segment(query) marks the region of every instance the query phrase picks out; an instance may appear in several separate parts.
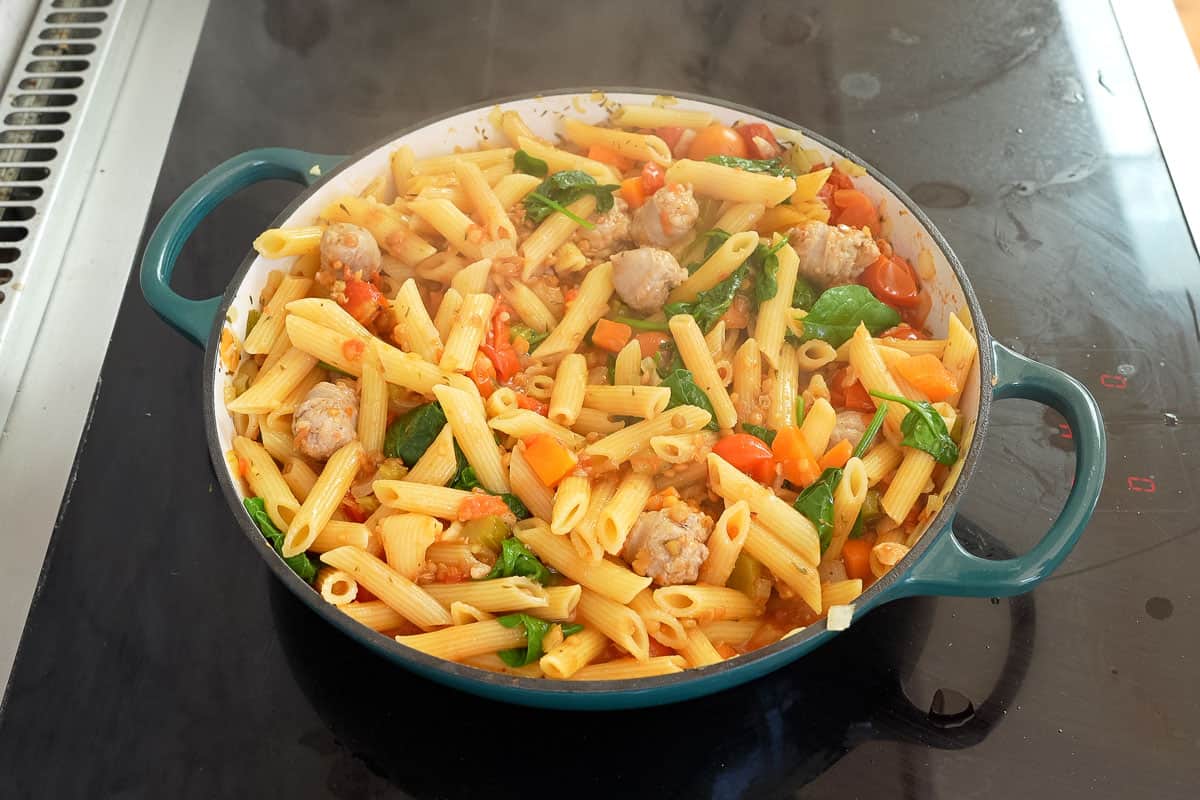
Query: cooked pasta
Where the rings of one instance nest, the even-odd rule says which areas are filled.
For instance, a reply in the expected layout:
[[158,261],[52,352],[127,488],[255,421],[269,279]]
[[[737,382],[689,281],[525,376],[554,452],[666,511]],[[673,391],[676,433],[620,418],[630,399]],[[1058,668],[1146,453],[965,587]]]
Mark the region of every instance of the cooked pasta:
[[[491,141],[450,153],[393,145],[380,175],[296,224],[265,231],[254,243],[262,256],[296,261],[272,273],[244,330],[228,329],[238,362],[223,395],[236,432],[227,456],[244,489],[248,514],[297,573],[348,618],[416,650],[476,668],[547,680],[621,680],[707,667],[773,642],[854,601],[906,558],[957,480],[973,426],[960,400],[976,365],[979,344],[963,311],[927,323],[929,258],[912,270],[883,235],[866,176],[846,163],[827,165],[797,137],[767,126],[727,129],[711,113],[668,106],[622,106],[609,118],[537,120],[498,108]],[[914,275],[920,297],[893,308],[895,294],[876,286],[888,260]],[[743,142],[747,157],[701,156],[708,142]]]

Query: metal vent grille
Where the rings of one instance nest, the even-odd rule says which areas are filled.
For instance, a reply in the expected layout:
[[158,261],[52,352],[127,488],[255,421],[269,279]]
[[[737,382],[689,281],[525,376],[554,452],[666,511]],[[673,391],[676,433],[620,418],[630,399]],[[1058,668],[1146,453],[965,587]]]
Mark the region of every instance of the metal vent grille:
[[14,65],[9,83],[0,97],[0,427],[6,419],[60,268],[82,197],[95,163],[148,0],[42,0]]

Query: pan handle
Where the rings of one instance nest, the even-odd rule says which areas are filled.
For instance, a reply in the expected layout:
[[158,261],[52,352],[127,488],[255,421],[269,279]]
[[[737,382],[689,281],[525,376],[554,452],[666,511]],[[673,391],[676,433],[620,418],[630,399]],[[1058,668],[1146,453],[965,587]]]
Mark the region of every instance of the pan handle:
[[902,596],[933,595],[995,597],[1016,595],[1030,590],[1054,571],[1071,550],[1091,517],[1100,493],[1105,469],[1106,439],[1102,418],[1096,401],[1082,384],[1062,371],[1029,359],[993,341],[997,381],[994,387],[994,399],[1017,398],[1028,399],[1054,408],[1067,419],[1076,449],[1074,480],[1062,511],[1038,544],[1025,555],[1001,560],[983,559],[967,552],[949,529],[944,531],[889,595],[889,599]]
[[199,300],[184,298],[171,288],[170,281],[179,253],[200,222],[219,204],[242,189],[265,180],[282,179],[309,186],[343,160],[344,156],[320,155],[287,148],[261,148],[239,154],[217,166],[186,189],[164,214],[147,243],[141,263],[140,285],[147,302],[162,319],[197,344],[204,347],[220,302],[220,296]]

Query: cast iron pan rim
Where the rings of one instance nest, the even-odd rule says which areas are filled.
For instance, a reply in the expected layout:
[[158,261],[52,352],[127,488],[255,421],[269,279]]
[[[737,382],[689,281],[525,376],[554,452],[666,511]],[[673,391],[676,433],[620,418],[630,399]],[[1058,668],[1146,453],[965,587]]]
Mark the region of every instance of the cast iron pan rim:
[[[211,459],[222,490],[245,536],[258,548],[272,571],[309,608],[352,639],[395,660],[412,664],[418,672],[430,670],[446,673],[457,679],[507,690],[518,689],[533,695],[653,696],[659,690],[690,682],[710,684],[724,674],[753,668],[755,662],[776,656],[826,632],[824,620],[809,626],[803,632],[748,654],[719,664],[665,676],[617,681],[560,681],[504,675],[451,662],[416,651],[362,626],[323,600],[317,592],[292,572],[270,547],[246,512],[224,464],[226,460],[218,439],[213,394],[218,343],[225,316],[257,254],[252,251],[244,259],[222,297],[206,349],[203,380],[205,422]],[[975,326],[980,362],[980,400],[975,434],[962,471],[942,510],[926,529],[935,533],[923,536],[905,558],[910,568],[953,519],[955,508],[976,469],[988,425],[992,395],[992,344],[978,300],[959,260],[927,215],[891,179],[844,147],[784,117],[706,95],[640,87],[550,88],[463,106],[403,128],[363,148],[298,195],[270,224],[276,228],[316,191],[337,174],[391,141],[459,114],[519,100],[597,92],[669,95],[704,102],[771,121],[798,131],[865,168],[870,175],[892,192],[921,224],[950,264],[963,292]],[[856,604],[869,609],[883,600],[907,570],[893,569],[864,592]],[[723,682],[701,694],[725,688],[732,684]]]

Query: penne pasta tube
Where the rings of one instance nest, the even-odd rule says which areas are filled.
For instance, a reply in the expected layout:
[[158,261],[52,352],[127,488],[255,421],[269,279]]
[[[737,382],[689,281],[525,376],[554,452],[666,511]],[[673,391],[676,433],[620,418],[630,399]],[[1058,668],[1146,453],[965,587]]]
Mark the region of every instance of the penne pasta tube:
[[521,201],[540,184],[540,180],[534,176],[523,174],[509,174],[500,179],[494,186],[493,190],[498,200],[505,209],[509,209]]
[[511,305],[522,322],[536,332],[547,332],[557,325],[559,320],[555,314],[537,294],[524,283],[508,278],[501,278],[499,285],[500,291],[507,302]]
[[477,164],[460,158],[454,165],[454,172],[459,184],[465,191],[470,201],[471,206],[489,238],[495,241],[503,239],[516,240],[516,230],[508,216],[505,207],[493,191]]
[[843,546],[855,524],[867,493],[868,485],[868,475],[861,459],[851,457],[843,468],[843,474],[834,491],[834,528],[830,543],[822,557],[822,563],[828,563],[840,558]]
[[351,603],[357,595],[358,585],[354,578],[346,572],[328,567],[322,567],[318,572],[314,582],[314,586],[325,601],[333,605],[340,606]]
[[578,605],[578,614],[585,625],[598,630],[623,650],[640,661],[646,661],[649,657],[649,642],[645,624],[640,616],[628,606],[585,588]]
[[596,539],[606,552],[614,555],[620,552],[630,532],[654,490],[654,481],[651,475],[630,471],[619,483],[615,493],[600,515],[595,532]]
[[[555,211],[545,218],[531,234],[521,243],[520,251],[525,260],[522,277],[527,280],[538,271],[553,253],[566,243],[580,226],[576,219],[559,211]],[[598,200],[592,195],[587,195],[565,206],[573,216],[585,220],[595,212]]]
[[[795,412],[799,380],[797,349],[789,344],[783,344],[779,351],[774,379],[771,384],[770,401],[766,422],[767,426],[777,430],[795,426]],[[816,453],[817,457],[825,451],[821,450]]]
[[737,647],[743,647],[749,642],[762,625],[761,619],[756,618],[740,620],[720,620],[704,623],[699,626],[712,643],[724,643]]
[[462,502],[473,496],[471,492],[426,484],[405,480],[378,480],[373,483],[373,492],[382,504],[391,508],[421,514],[426,514],[440,519],[457,520]]
[[737,413],[705,343],[701,332],[693,317],[687,314],[679,314],[672,317],[668,323],[680,355],[686,367],[691,370],[696,383],[707,396],[714,409],[714,416],[719,427],[723,429],[732,429],[737,423]]
[[561,680],[568,679],[603,653],[608,645],[608,638],[597,629],[588,628],[563,640],[561,644],[548,652],[540,659],[539,666],[546,677]]
[[[869,392],[877,392],[900,395],[901,391],[882,358],[865,325],[860,324],[851,339],[849,352],[850,362],[864,388]],[[899,441],[900,426],[908,410],[900,403],[889,403],[885,424],[889,438]],[[877,407],[882,401],[871,397]]]
[[444,372],[468,372],[473,368],[476,355],[490,323],[495,300],[491,295],[483,293],[464,295],[462,304],[446,342],[439,366]]
[[863,591],[863,582],[859,579],[851,579],[821,584],[822,604],[827,608],[833,605],[845,605],[854,602]]
[[507,493],[510,489],[507,473],[502,464],[501,451],[491,433],[481,404],[466,392],[449,386],[436,386],[433,392],[440,403],[459,446],[476,473],[482,486],[493,494]]
[[474,294],[489,293],[489,283],[493,262],[491,258],[485,258],[472,262],[461,269],[452,277],[450,287],[457,291],[465,297]]
[[352,546],[364,550],[371,550],[372,533],[365,524],[350,521],[330,520],[310,546],[308,552],[323,553],[341,546]]
[[[311,279],[294,276],[286,276],[264,307],[258,321],[243,343],[243,349],[248,353],[257,355],[270,353],[284,332],[288,303],[303,297],[309,292],[313,283]],[[269,363],[263,362],[262,370],[269,370]]]
[[712,418],[708,412],[695,406],[679,406],[648,420],[633,424],[609,435],[584,448],[583,453],[594,458],[603,458],[615,465],[623,463],[644,446],[654,436],[672,434],[693,433],[705,427]]
[[718,435],[707,430],[699,433],[655,436],[650,438],[649,445],[652,452],[662,460],[674,464],[687,464],[696,461],[700,455],[705,453],[715,445],[718,439]]
[[524,409],[517,410],[491,419],[487,424],[494,430],[522,440],[530,436],[542,433],[550,435],[563,444],[573,449],[580,447],[585,441],[584,437],[532,411]]
[[664,166],[669,165],[672,161],[671,151],[667,144],[658,136],[590,125],[569,117],[563,119],[564,132],[568,140],[585,149],[595,145],[608,148],[620,156],[638,162],[652,161]]
[[322,554],[321,561],[351,574],[358,583],[410,622],[424,629],[452,623],[449,614],[437,602],[414,583],[398,573],[382,561],[366,552],[352,547],[340,547]]
[[377,353],[372,347],[363,354],[362,373],[359,383],[360,395],[357,434],[365,453],[375,458],[382,456],[386,433],[388,412],[388,388]]
[[322,209],[321,217],[330,222],[347,222],[361,226],[368,230],[383,250],[406,265],[413,266],[436,254],[437,249],[413,230],[394,206],[384,205],[371,198],[344,196]]
[[614,291],[612,281],[612,263],[604,262],[590,270],[579,287],[579,294],[567,309],[562,319],[532,354],[533,359],[545,360],[560,354],[575,352],[587,331],[609,311],[608,301]]
[[719,619],[737,619],[758,616],[762,611],[752,599],[735,589],[701,584],[679,584],[656,589],[653,593],[655,603],[665,611],[678,618],[708,621]]
[[816,567],[796,558],[795,552],[777,536],[756,521],[752,521],[750,532],[747,537],[744,549],[749,555],[763,564],[777,580],[781,581],[791,589],[816,613],[820,614],[823,610],[820,587],[819,575]]
[[250,414],[265,414],[278,408],[293,389],[302,382],[317,363],[317,358],[294,347],[288,350],[268,371],[260,372],[259,377],[252,386],[227,405],[228,410],[235,413]]
[[416,160],[412,165],[411,170],[413,175],[433,175],[453,172],[458,162],[465,161],[483,169],[506,163],[511,164],[515,151],[512,147],[501,147],[464,152],[457,152],[450,155],[433,157]]
[[263,499],[265,509],[274,524],[281,530],[286,530],[299,512],[301,505],[297,500],[281,474],[273,458],[262,445],[243,436],[237,436],[232,443],[240,463],[243,459],[245,463],[244,473],[254,495]]
[[819,398],[805,411],[803,423],[800,427],[800,431],[811,453],[815,455],[825,453],[831,435],[836,423],[836,413],[829,402],[823,398]]
[[679,109],[669,106],[635,105],[623,105],[612,115],[611,122],[621,127],[649,129],[664,127],[703,128],[715,121],[710,113],[705,111]]
[[760,354],[757,341],[750,337],[739,347],[732,362],[733,375],[731,399],[733,399],[740,421],[751,421],[751,415],[757,408],[757,400],[761,392],[762,375]]
[[904,457],[900,448],[883,439],[873,445],[869,451],[861,458],[868,478],[868,485],[873,486],[893,472],[899,465]]
[[978,350],[977,341],[956,314],[950,314],[948,322],[948,335],[942,357],[943,366],[948,370],[959,388],[946,402],[956,407],[965,387]]
[[554,535],[545,525],[524,527],[519,524],[514,534],[546,563],[586,588],[620,603],[628,603],[640,591],[650,584],[651,579],[636,575],[626,567],[605,559],[594,561],[580,557],[567,539]]
[[422,587],[428,594],[448,609],[453,602],[466,603],[484,612],[507,612],[548,607],[547,591],[527,577],[513,577],[446,584],[430,584]]
[[642,357],[640,344],[636,338],[630,340],[618,353],[615,359],[613,374],[613,386],[641,386],[641,365]]
[[686,629],[686,643],[678,651],[688,662],[689,667],[697,668],[719,663],[724,660],[700,626],[693,626]]
[[442,353],[442,340],[438,328],[430,317],[414,280],[410,278],[403,283],[393,302],[393,312],[398,322],[396,327],[400,335],[396,339],[407,345],[407,349],[430,363],[438,363]]
[[574,432],[583,435],[594,433],[605,435],[618,431],[625,427],[625,423],[621,420],[617,419],[615,415],[584,407],[581,408],[573,426]]
[[426,564],[426,551],[436,541],[442,530],[440,522],[432,516],[421,514],[397,514],[382,519],[377,529],[388,565],[406,578],[413,581],[424,571]]
[[568,428],[575,423],[585,399],[587,377],[587,363],[583,354],[571,353],[563,357],[558,366],[550,399],[548,417],[551,422]]
[[605,164],[543,143],[533,138],[521,136],[519,140],[519,147],[528,154],[547,163],[550,173],[568,170],[579,170],[591,176],[600,184],[612,184],[618,182],[619,177],[613,169]]
[[432,396],[434,387],[448,383],[450,376],[436,365],[427,362],[415,354],[404,352],[377,339],[372,342],[383,369],[385,380],[389,383],[428,396]]
[[302,503],[307,497],[319,477],[303,459],[293,456],[285,465],[281,475],[291,490],[296,499]]
[[586,515],[589,506],[591,486],[589,478],[583,476],[569,475],[561,480],[556,490],[551,520],[551,529],[553,533],[566,536],[581,522]]
[[652,387],[637,385],[606,386],[602,385],[587,385],[583,392],[583,405],[598,411],[616,415],[641,417],[645,419],[654,418],[665,410],[670,400],[671,390],[666,387]]
[[571,542],[580,556],[592,560],[597,560],[603,558],[604,550],[597,536],[596,529],[601,517],[617,490],[619,480],[615,474],[597,478],[590,490],[586,512],[580,520],[574,525],[569,534]]
[[339,607],[342,612],[361,624],[378,632],[389,631],[405,628],[411,625],[404,617],[379,600],[363,602],[353,602]]
[[407,145],[403,145],[393,151],[389,158],[389,165],[397,195],[401,196],[405,194],[408,180],[410,179],[415,161],[415,156],[412,148]]
[[303,227],[284,229],[274,228],[266,230],[253,241],[253,248],[268,260],[303,255],[319,249],[324,230],[322,226]]
[[[448,288],[442,299],[434,319],[434,326],[438,333],[439,342],[448,338],[456,320],[463,302],[463,295],[453,288]],[[438,357],[440,361],[440,352]]]
[[408,202],[409,209],[432,227],[456,250],[472,261],[476,261],[483,257],[481,246],[483,230],[448,199],[415,199]]
[[749,506],[743,499],[726,507],[724,511],[718,519],[706,543],[708,548],[708,556],[701,566],[698,578],[698,582],[719,586],[725,586],[748,535],[751,518]]
[[395,636],[397,642],[430,655],[449,660],[460,661],[466,658],[523,646],[527,643],[524,626],[507,627],[497,620],[486,620],[462,625],[458,625],[427,633]]
[[444,486],[452,480],[458,471],[457,459],[454,449],[453,429],[447,423],[412,468],[404,477],[406,481],[437,486]]
[[778,367],[780,355],[788,327],[787,323],[799,267],[799,258],[792,246],[788,243],[780,249],[777,256],[779,266],[776,274],[777,288],[775,296],[759,305],[754,335],[763,358],[773,367]]
[[530,607],[526,612],[533,616],[552,621],[565,621],[574,619],[576,610],[583,588],[577,584],[547,587],[544,588],[547,601],[547,605],[543,607]]
[[752,230],[731,235],[702,265],[696,272],[692,274],[682,283],[670,292],[667,302],[674,303],[695,301],[700,292],[708,290],[725,280],[737,270],[755,250],[759,242],[758,234]]
[[710,488],[730,504],[746,499],[752,513],[763,526],[811,565],[815,566],[820,561],[820,544],[816,529],[806,517],[767,488],[759,484],[714,453],[707,455]]
[[686,660],[680,656],[661,656],[650,658],[642,663],[633,658],[619,659],[598,664],[591,664],[580,669],[568,679],[572,680],[606,681],[615,680],[624,680],[680,673],[686,666]]
[[519,441],[509,454],[509,478],[511,490],[522,502],[534,517],[548,522],[552,519],[554,495],[553,491],[544,485],[525,459],[525,444]]
[[314,487],[287,527],[281,552],[285,559],[306,551],[339,506],[357,474],[363,454],[362,444],[354,439],[333,454],[326,463]]
[[641,617],[646,627],[649,636],[665,646],[678,649],[686,646],[687,636],[684,627],[678,618],[664,610],[654,601],[652,591],[647,588],[639,592],[629,603],[629,607]]
[[696,195],[743,203],[761,203],[768,207],[775,206],[792,196],[797,184],[793,178],[772,176],[767,174],[751,173],[714,163],[682,159],[669,166],[666,175],[666,183],[691,184]]

